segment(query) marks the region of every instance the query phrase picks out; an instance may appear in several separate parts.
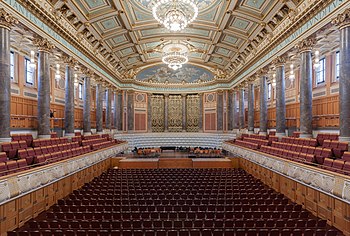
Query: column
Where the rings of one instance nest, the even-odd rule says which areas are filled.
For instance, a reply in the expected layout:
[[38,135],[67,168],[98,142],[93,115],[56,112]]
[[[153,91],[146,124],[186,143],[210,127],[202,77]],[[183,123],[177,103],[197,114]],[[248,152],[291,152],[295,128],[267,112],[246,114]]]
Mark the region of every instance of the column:
[[134,130],[134,92],[132,91],[128,91],[128,107],[127,105],[128,111],[128,130],[129,132],[133,132]]
[[233,119],[232,124],[232,129],[234,130],[239,128],[239,116],[237,110],[238,108],[237,104],[239,103],[237,101],[239,100],[237,95],[237,91],[235,90],[233,90],[232,97],[232,110],[233,114],[232,115]]
[[103,104],[102,99],[103,101],[103,95],[104,91],[102,85],[102,81],[99,77],[99,79],[95,81],[97,82],[96,89],[96,130],[97,134],[102,134],[103,132]]
[[127,92],[125,89],[122,93],[122,105],[123,103],[122,108],[123,106],[122,115],[122,128],[123,132],[127,132],[128,130],[127,123],[128,125],[128,116],[127,118],[128,112],[128,105],[127,101],[128,99]]
[[228,94],[228,106],[227,110],[228,116],[228,121],[227,119],[228,124],[227,126],[229,131],[232,131],[233,127],[234,114],[233,111],[234,111],[233,108],[233,93],[234,93],[233,91],[229,91]]
[[239,129],[244,129],[245,127],[245,116],[244,112],[245,114],[244,101],[244,88],[239,88],[239,94],[240,92],[239,97]]
[[152,107],[151,103],[152,99],[152,94],[148,93],[147,96],[147,132],[152,132]]
[[337,25],[340,31],[340,60],[339,83],[339,109],[340,113],[339,120],[339,126],[340,134],[339,141],[350,142],[350,106],[349,108],[350,94],[349,92],[350,88],[350,9],[346,9],[343,13],[338,15],[332,22],[332,23]]
[[64,124],[65,132],[65,136],[74,136],[74,121],[75,123],[74,114],[74,67],[76,63],[76,60],[71,57],[65,57],[64,60],[66,64],[65,79],[65,112],[64,119],[65,117]]
[[268,113],[268,109],[267,105],[268,99],[268,92],[267,79],[266,74],[265,76],[266,71],[261,71],[260,76],[260,123],[259,133],[263,135],[267,135],[267,130],[268,118],[267,120]]
[[0,50],[0,57],[1,55],[0,64],[0,100],[0,142],[7,142],[11,141],[10,132],[10,126],[11,96],[11,89],[10,66],[10,30],[13,25],[18,23],[18,20],[11,15],[7,13],[4,9],[0,9],[0,43],[1,41]]
[[113,125],[114,129],[118,130],[118,118],[119,120],[118,111],[118,90],[114,90],[113,95],[113,112],[114,110],[113,115]]
[[217,131],[223,131],[223,92],[221,91],[217,93]]
[[253,81],[250,81],[248,85],[248,133],[253,134],[254,132],[254,85]]
[[199,132],[203,132],[203,95],[204,97],[203,93],[200,93],[198,94],[199,98]]
[[38,107],[37,105],[38,113],[38,138],[50,138],[50,85],[51,81],[50,76],[50,68],[49,55],[51,51],[54,47],[54,45],[46,39],[42,38],[35,38],[32,43],[38,47],[39,54],[38,59]]
[[112,93],[111,88],[107,86],[106,89],[106,110],[105,114],[106,118],[105,116],[106,129],[110,130],[111,128],[111,111],[112,105],[111,107]]
[[285,62],[285,58],[280,56],[273,60],[276,67],[276,136],[280,137],[285,136],[286,124],[286,114],[285,93],[285,70],[284,66]]
[[182,94],[182,128],[183,132],[186,132],[186,94]]
[[316,42],[316,38],[311,38],[300,41],[295,47],[299,50],[301,60],[300,61],[300,133],[301,131],[300,138],[312,138],[312,69],[313,71],[312,64],[312,57],[311,53],[312,49]]
[[123,114],[123,94],[118,91],[117,94],[118,101],[117,102],[117,129],[118,131],[122,131],[123,129],[122,123],[123,119],[122,120]]
[[86,69],[82,71],[85,75],[83,87],[83,134],[86,135],[90,135],[91,133],[91,79],[93,76],[93,72],[90,70]]
[[167,132],[168,132],[168,106],[169,94],[164,94],[165,98],[164,103],[164,114],[165,112],[164,117],[164,131]]

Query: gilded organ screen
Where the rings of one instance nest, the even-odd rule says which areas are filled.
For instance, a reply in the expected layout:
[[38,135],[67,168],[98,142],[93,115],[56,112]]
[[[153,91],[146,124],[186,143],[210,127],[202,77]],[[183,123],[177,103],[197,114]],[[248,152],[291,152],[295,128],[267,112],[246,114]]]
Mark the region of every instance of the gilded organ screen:
[[164,132],[164,96],[162,95],[152,95],[151,98],[151,111],[152,127],[152,131],[155,132]]
[[182,96],[180,95],[169,95],[168,108],[168,131],[171,132],[182,132]]
[[200,99],[198,94],[194,95],[188,95],[186,101],[186,131],[189,132],[198,132],[199,130],[199,123],[200,103]]

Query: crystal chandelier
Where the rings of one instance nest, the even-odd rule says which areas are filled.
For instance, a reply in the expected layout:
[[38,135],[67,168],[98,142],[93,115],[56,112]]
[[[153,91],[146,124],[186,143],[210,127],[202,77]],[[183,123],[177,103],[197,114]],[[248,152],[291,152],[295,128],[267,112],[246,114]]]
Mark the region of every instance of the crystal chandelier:
[[168,29],[172,31],[179,31],[183,29],[197,17],[198,13],[198,8],[194,1],[190,0],[156,0],[156,1],[152,9],[153,15],[156,20],[162,24]]
[[167,64],[170,69],[176,70],[182,67],[182,65],[188,62],[188,48],[184,45],[176,43],[172,43],[165,46],[164,46],[163,50],[162,59],[163,63]]

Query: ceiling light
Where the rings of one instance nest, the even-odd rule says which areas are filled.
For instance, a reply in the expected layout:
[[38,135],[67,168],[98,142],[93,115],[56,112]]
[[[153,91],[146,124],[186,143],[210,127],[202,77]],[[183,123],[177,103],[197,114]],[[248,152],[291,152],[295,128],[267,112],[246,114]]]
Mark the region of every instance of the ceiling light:
[[152,10],[154,18],[168,29],[172,31],[179,31],[183,29],[197,17],[198,13],[198,8],[194,1],[190,0],[156,0]]
[[176,43],[173,43],[166,45],[163,49],[162,59],[163,63],[167,64],[170,69],[176,70],[182,67],[182,65],[188,62],[188,49],[185,45]]

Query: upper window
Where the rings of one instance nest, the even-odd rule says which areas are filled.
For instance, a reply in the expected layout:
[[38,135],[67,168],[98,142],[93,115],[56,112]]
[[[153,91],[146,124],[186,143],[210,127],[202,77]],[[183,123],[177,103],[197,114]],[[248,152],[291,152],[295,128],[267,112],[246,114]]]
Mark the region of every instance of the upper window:
[[25,78],[26,84],[34,85],[34,68],[31,64],[31,63],[30,59],[26,58],[25,59]]
[[84,84],[80,83],[78,85],[78,98],[81,99],[82,99],[83,95],[83,87],[82,89],[83,85]]
[[15,62],[15,56],[13,51],[11,51],[10,54],[10,76],[11,80],[14,80],[15,74],[14,68]]
[[339,80],[340,70],[339,66],[340,62],[340,53],[341,52],[337,51],[335,57],[335,79],[338,80]]
[[270,98],[271,100],[272,88],[272,84],[270,83],[268,83],[268,96],[267,94],[269,100]]
[[325,58],[323,58],[319,60],[319,65],[316,69],[316,84],[320,84],[325,82]]

